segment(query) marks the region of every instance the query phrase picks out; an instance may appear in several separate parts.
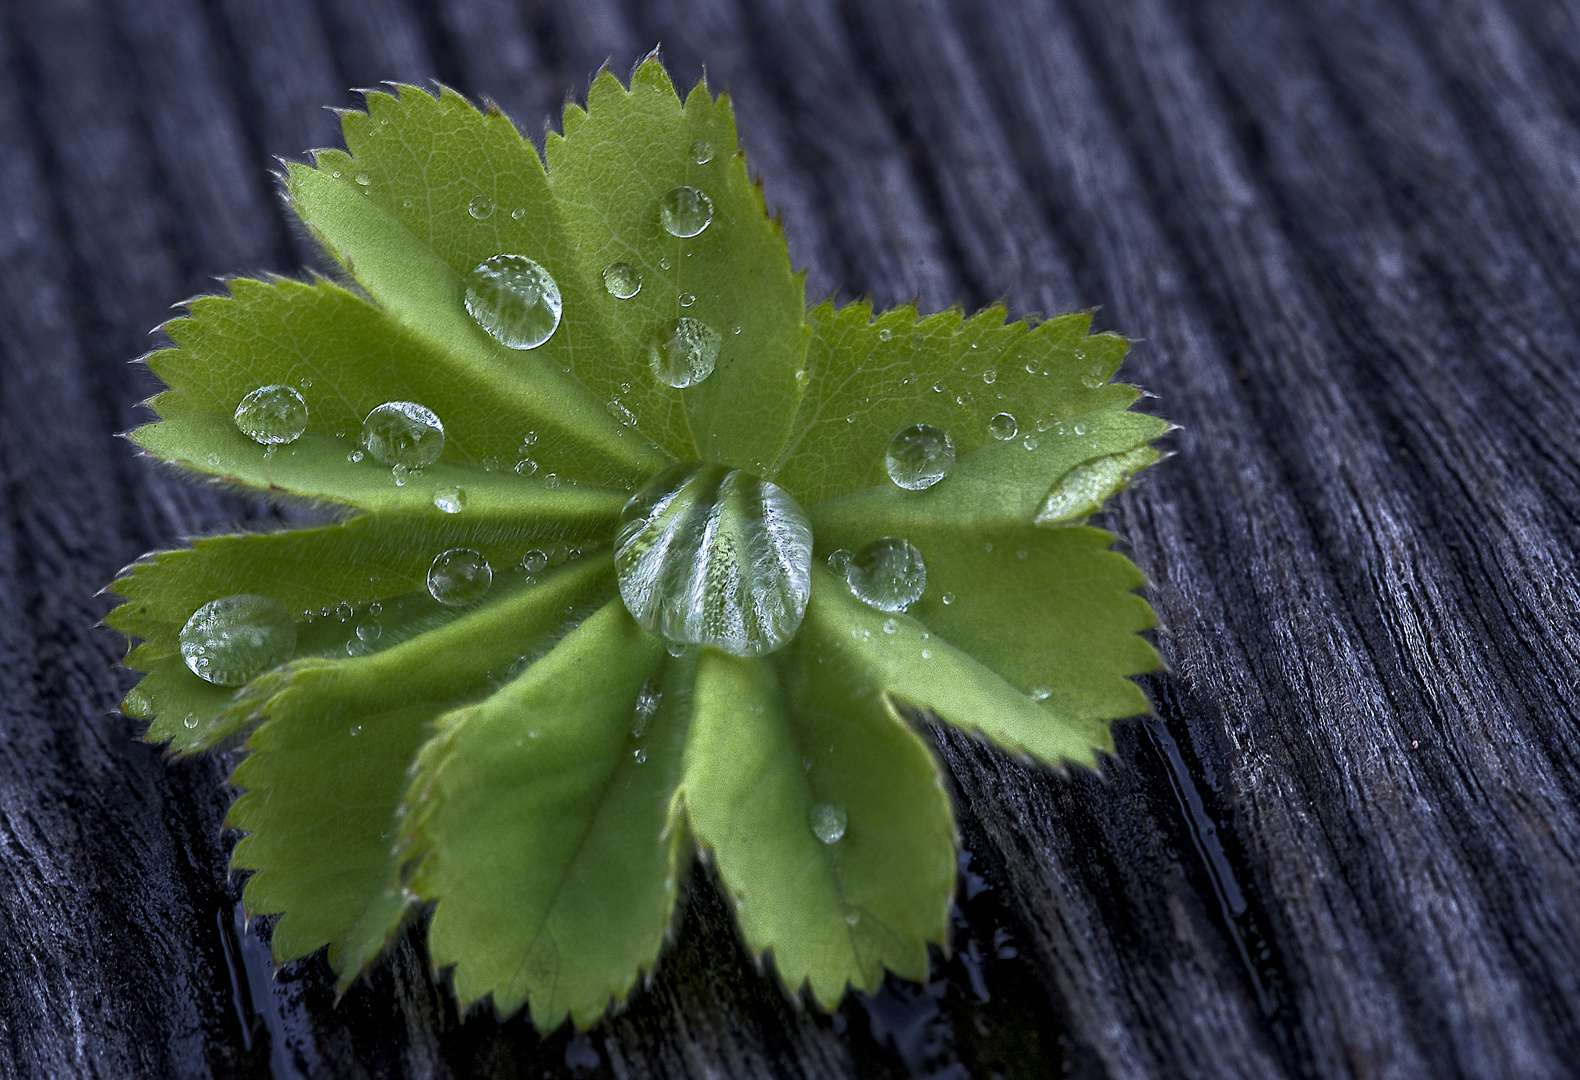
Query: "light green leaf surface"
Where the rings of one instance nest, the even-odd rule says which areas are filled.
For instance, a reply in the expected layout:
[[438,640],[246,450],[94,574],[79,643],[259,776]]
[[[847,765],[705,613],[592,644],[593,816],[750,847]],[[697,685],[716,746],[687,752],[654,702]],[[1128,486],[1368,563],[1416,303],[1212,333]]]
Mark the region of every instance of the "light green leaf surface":
[[[539,153],[498,110],[480,111],[452,92],[399,87],[342,116],[347,146],[288,167],[287,198],[343,270],[343,281],[229,280],[225,295],[193,299],[148,363],[169,388],[150,400],[158,418],[131,435],[145,453],[228,486],[332,508],[334,525],[213,537],[133,563],[112,586],[125,600],[107,621],[136,642],[126,664],[144,675],[123,704],[177,754],[246,741],[230,823],[247,834],[235,850],[251,914],[279,914],[272,945],[282,960],[324,948],[344,987],[375,960],[404,916],[431,907],[429,950],[464,1006],[488,998],[502,1015],[527,1007],[539,1028],[592,1024],[657,962],[695,843],[714,860],[745,940],[791,989],[829,1008],[851,987],[874,990],[887,972],[925,978],[930,945],[945,945],[955,846],[951,807],[930,750],[911,724],[921,711],[1053,767],[1096,766],[1113,720],[1148,709],[1131,676],[1157,667],[1141,573],[1085,520],[1152,462],[1166,422],[1130,410],[1140,392],[1111,382],[1129,343],[1091,330],[1088,314],[1008,324],[1001,306],[976,315],[804,305],[803,283],[738,149],[731,105],[699,85],[683,101],[652,58],[624,85],[604,71]],[[661,640],[636,626],[620,599],[613,553],[626,499],[670,464],[703,459],[774,481],[804,508],[815,550],[804,622],[781,650],[751,661]],[[295,654],[237,688],[206,683],[182,659],[181,630],[205,604],[244,592],[279,601],[295,618]],[[468,274],[504,253],[534,259],[555,279],[563,307],[554,333],[534,349],[506,349],[466,309]],[[864,605],[823,561],[883,537],[906,538],[926,561],[926,589],[904,613]],[[446,440],[439,460],[401,475],[361,450],[362,420],[385,401],[418,401],[442,418]],[[928,490],[904,491],[888,479],[883,458],[892,435],[915,422],[946,429],[957,452],[951,471]],[[649,346],[680,317],[712,327],[721,345],[712,374],[681,390],[657,378]],[[305,433],[271,450],[239,431],[233,416],[246,394],[278,383],[295,388],[309,407]],[[494,575],[482,595],[450,608],[429,592],[434,558],[457,547],[482,553]],[[706,194],[713,217],[690,238],[666,230],[660,207],[681,186]],[[642,288],[623,299],[604,286],[610,264],[628,265]],[[1015,418],[1009,440],[989,428],[1001,412]]]

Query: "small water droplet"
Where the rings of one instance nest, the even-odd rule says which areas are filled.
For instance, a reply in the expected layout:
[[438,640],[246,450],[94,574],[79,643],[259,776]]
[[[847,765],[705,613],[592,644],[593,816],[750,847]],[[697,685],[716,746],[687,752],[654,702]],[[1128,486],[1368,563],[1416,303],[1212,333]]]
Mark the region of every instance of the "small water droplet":
[[696,296],[691,293],[683,293],[678,296],[678,302],[681,307],[687,308],[693,305],[696,300]]
[[891,329],[885,328],[879,330],[878,335],[880,341],[887,342],[892,340],[893,334]]
[[716,364],[721,341],[718,332],[696,319],[681,317],[669,323],[650,340],[647,347],[649,366],[662,383],[674,388],[682,388],[698,384],[712,374]]
[[674,236],[684,238],[698,235],[707,228],[713,217],[714,210],[712,201],[707,194],[691,186],[683,185],[671,190],[659,200],[659,219],[664,230]]
[[637,765],[644,764],[647,758],[646,748],[638,748],[632,752],[634,760]]
[[838,549],[828,556],[827,565],[841,578],[845,577],[853,559],[853,554],[847,549]]
[[634,705],[632,736],[636,738],[642,738],[649,723],[661,704],[662,695],[654,680],[648,679],[641,687]]
[[847,825],[847,813],[843,804],[836,802],[813,805],[809,813],[809,824],[814,835],[827,846],[839,842],[845,834]]
[[611,295],[619,299],[630,299],[640,292],[642,285],[641,275],[630,263],[616,262],[606,266],[602,272],[605,289]]
[[197,714],[189,712],[183,721],[183,726],[189,730],[194,729],[198,726],[200,720]]
[[956,401],[957,405],[964,406],[968,405],[974,402],[974,396],[968,391],[957,396]]
[[993,438],[1002,441],[1007,441],[1013,439],[1019,430],[1016,418],[1011,413],[1001,412],[992,417],[989,422],[989,431]]
[[448,606],[465,606],[478,600],[489,590],[493,576],[492,569],[484,556],[475,550],[464,548],[446,550],[434,559],[427,576],[428,590],[435,600]]
[[1038,439],[1032,435],[1028,435],[1023,440],[1023,446],[1028,451],[1034,451],[1039,445]]
[[524,569],[531,573],[536,573],[541,571],[549,565],[549,555],[541,549],[531,549],[524,555],[521,564]]
[[510,215],[513,220],[518,221],[524,220],[527,214],[527,209],[519,207],[512,210]]
[[545,475],[543,479],[545,486],[551,489],[557,489],[561,482],[559,477],[554,473],[550,472]]
[[406,209],[411,209],[414,205],[414,200],[409,197],[401,199],[401,206]]
[[932,652],[928,649],[921,649],[921,658],[925,660],[930,660],[932,657]]
[[899,628],[897,620],[890,618],[883,623],[882,630],[887,634],[893,634],[897,632]]
[[844,914],[844,920],[846,924],[853,927],[858,925],[861,916],[859,912],[851,911]]
[[618,399],[612,399],[607,404],[608,411],[624,426],[634,426],[637,421],[636,415]]
[[363,450],[357,449],[349,452],[346,456],[348,462],[355,463],[359,463],[364,459],[365,455]]
[[475,219],[480,221],[488,219],[494,213],[495,205],[492,199],[485,195],[479,193],[471,199],[467,206],[468,213]]
[[504,254],[491,257],[474,268],[466,277],[465,306],[476,322],[499,343],[511,349],[526,350],[537,348],[549,340],[559,325],[562,312],[561,293],[555,280],[540,264],[522,255]]
[[706,140],[698,140],[692,145],[691,152],[692,161],[696,164],[701,165],[706,164],[713,159],[715,152],[712,142]]
[[[444,428],[437,415],[422,405],[411,402],[387,402],[371,409],[364,422],[361,434],[362,445],[373,457],[383,463],[404,469],[419,468],[437,460],[442,452],[445,439]],[[405,478],[397,473],[397,482],[403,482]]]
[[365,172],[361,172],[354,177],[355,183],[364,187],[369,186],[371,182],[369,175]]
[[944,478],[954,463],[956,455],[952,440],[946,431],[928,424],[916,424],[898,431],[889,441],[885,455],[885,467],[890,478],[897,486],[909,490],[921,490],[932,486]]
[[536,462],[529,458],[523,458],[516,463],[514,470],[517,474],[526,477],[533,475],[537,471],[538,467]]
[[447,514],[458,514],[464,509],[466,502],[466,493],[462,487],[455,485],[444,485],[436,489],[433,498],[433,503],[438,509]]
[[667,653],[672,657],[678,658],[684,654],[687,646],[683,643],[679,642],[669,642],[666,646]]
[[355,610],[352,604],[343,600],[334,610],[340,622],[344,623],[349,621],[355,614]]
[[995,369],[991,368],[983,372],[982,379],[985,384],[991,385],[996,382],[997,374]]
[[349,730],[349,735],[352,737],[356,737],[360,735],[363,729],[362,724],[352,726]]
[[671,263],[667,256],[665,256],[660,258],[660,265],[661,269],[666,270],[670,269]]
[[884,537],[869,544],[854,556],[845,574],[845,579],[852,593],[869,605],[885,611],[902,611],[921,597],[925,587],[926,569],[920,552],[906,540],[894,537]]
[[492,455],[483,457],[481,464],[485,472],[495,472],[499,470],[501,464],[500,460],[497,456]]
[[1031,690],[1031,696],[1036,700],[1041,701],[1046,700],[1052,696],[1053,690],[1050,686],[1040,684],[1035,686]]
[[795,381],[798,389],[804,392],[809,385],[810,379],[809,372],[805,369],[800,369],[795,372]]
[[382,625],[377,619],[369,618],[361,622],[356,628],[356,634],[359,640],[365,644],[370,644],[377,641],[382,633]]
[[944,605],[951,605],[955,599],[955,594],[952,592],[946,592],[942,595],[941,600]]
[[[1087,369],[1081,376],[1081,382],[1090,389],[1099,389],[1107,382],[1107,375],[1106,366],[1100,361]],[[1083,354],[1076,352],[1077,359],[1082,358]]]
[[241,686],[258,674],[287,660],[294,653],[297,636],[295,623],[286,607],[273,599],[253,594],[237,594],[215,600],[199,608],[188,620],[178,635],[180,650],[187,667],[202,680],[221,686]]
[[304,433],[308,420],[308,408],[301,394],[290,386],[277,384],[257,388],[246,395],[237,406],[233,417],[239,430],[259,444],[270,446],[294,442]]
[[372,615],[378,615],[382,613],[383,607],[381,603],[376,600],[369,605],[368,612]]

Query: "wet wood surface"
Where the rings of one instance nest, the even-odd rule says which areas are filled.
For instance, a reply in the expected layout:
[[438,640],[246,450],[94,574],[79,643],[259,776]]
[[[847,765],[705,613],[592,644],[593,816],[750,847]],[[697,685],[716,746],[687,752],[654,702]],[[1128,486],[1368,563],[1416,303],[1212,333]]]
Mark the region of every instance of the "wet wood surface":
[[[24,1077],[473,1077],[606,1076],[1561,1077],[1580,1069],[1580,689],[1577,684],[1580,501],[1580,12],[1571,0],[701,0],[609,0],[515,5],[495,0],[8,0],[0,5],[0,949],[0,1075]],[[1147,682],[1158,715],[1123,723],[1103,774],[1055,778],[941,732],[966,844],[953,952],[926,988],[896,983],[827,1017],[788,1000],[745,957],[707,877],[697,876],[674,943],[651,985],[589,1035],[538,1038],[523,1021],[456,1016],[415,935],[339,1003],[321,958],[270,975],[262,927],[241,925],[227,865],[225,760],[168,761],[113,710],[127,682],[98,590],[135,555],[192,534],[281,516],[138,460],[117,440],[153,386],[133,359],[173,303],[234,272],[294,272],[316,258],[276,196],[273,158],[338,141],[330,106],[354,106],[348,87],[434,79],[497,102],[532,136],[607,58],[620,73],[660,41],[675,78],[732,90],[749,159],[779,210],[810,293],[976,307],[1003,296],[1017,314],[1101,306],[1097,324],[1141,338],[1122,376],[1160,393],[1176,452],[1108,516],[1149,578],[1169,672]]]

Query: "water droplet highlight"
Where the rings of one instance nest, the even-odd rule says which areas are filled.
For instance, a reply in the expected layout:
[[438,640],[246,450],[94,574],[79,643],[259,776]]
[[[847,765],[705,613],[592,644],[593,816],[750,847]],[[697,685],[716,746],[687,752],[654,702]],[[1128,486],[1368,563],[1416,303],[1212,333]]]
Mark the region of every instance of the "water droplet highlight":
[[[364,422],[361,434],[362,445],[374,458],[387,465],[399,466],[404,470],[424,467],[439,459],[443,449],[445,438],[443,425],[437,415],[424,406],[413,402],[387,402],[371,409]],[[396,477],[399,482],[404,480],[404,475]]]
[[464,489],[455,485],[439,486],[435,491],[433,498],[433,503],[438,509],[447,514],[458,514],[464,509],[466,502],[466,494]]
[[989,431],[992,437],[1000,441],[1007,441],[1013,439],[1018,432],[1018,424],[1016,419],[1011,413],[1001,412],[992,417],[989,422]]
[[476,322],[498,342],[508,348],[519,350],[535,349],[548,341],[559,325],[562,312],[561,293],[555,280],[540,264],[522,255],[502,254],[487,259],[472,270],[466,277],[465,306]]
[[665,231],[676,237],[685,238],[697,235],[707,228],[713,217],[714,209],[712,201],[707,194],[691,186],[683,185],[671,190],[660,199],[659,208],[660,222]]
[[223,686],[241,686],[260,673],[288,660],[294,652],[297,636],[295,623],[287,609],[274,599],[252,594],[237,594],[214,600],[198,609],[188,620],[178,635],[180,650],[187,667],[200,678],[210,683]]
[[301,394],[290,386],[277,384],[257,388],[246,395],[237,406],[234,417],[237,428],[260,445],[270,446],[294,442],[304,433],[308,420],[308,408]]
[[648,357],[650,368],[662,383],[674,388],[684,388],[701,382],[714,372],[722,339],[717,331],[696,319],[681,317],[671,322],[657,333],[648,343]]
[[869,544],[854,555],[845,573],[845,579],[852,593],[865,603],[881,610],[895,612],[902,611],[921,597],[925,587],[926,569],[920,552],[906,540],[894,537],[884,537]]
[[824,845],[831,845],[840,841],[845,834],[847,826],[847,814],[843,803],[821,803],[813,806],[809,813],[809,824],[812,832]]
[[811,528],[804,511],[777,485],[723,466],[689,462],[663,470],[629,500],[622,513],[615,554],[619,588],[626,607],[641,626],[675,644],[709,644],[735,656],[754,657],[771,653],[792,639],[803,618],[810,591]]
[[489,590],[493,575],[491,566],[482,554],[472,549],[456,548],[445,551],[434,559],[427,576],[427,584],[430,595],[441,604],[458,607],[468,605],[480,599]]
[[606,266],[602,272],[605,289],[611,295],[619,299],[630,299],[640,292],[642,285],[641,275],[630,263],[616,262]]
[[954,463],[956,455],[953,443],[946,431],[928,424],[916,424],[901,430],[891,437],[886,450],[885,465],[889,477],[897,486],[909,490],[921,490],[932,486],[944,478]]
[[494,213],[495,205],[492,199],[485,195],[479,194],[471,199],[467,206],[468,213],[475,219],[480,221],[488,219]]

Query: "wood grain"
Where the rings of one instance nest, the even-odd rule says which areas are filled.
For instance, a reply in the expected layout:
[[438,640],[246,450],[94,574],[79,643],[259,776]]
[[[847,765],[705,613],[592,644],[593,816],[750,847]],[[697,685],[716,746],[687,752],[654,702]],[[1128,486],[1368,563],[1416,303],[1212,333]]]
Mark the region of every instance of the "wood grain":
[[[0,792],[0,1075],[125,1077],[928,1076],[1558,1077],[1575,1075],[1580,1032],[1580,572],[1580,10],[1563,0],[617,0],[512,4],[497,0],[9,0],[0,7]],[[234,272],[293,271],[319,258],[276,198],[273,161],[338,139],[329,106],[354,106],[350,87],[437,79],[500,104],[533,138],[605,60],[622,72],[658,41],[679,84],[701,76],[733,92],[745,145],[809,278],[809,294],[976,306],[1004,297],[1017,314],[1101,306],[1099,324],[1141,338],[1123,375],[1161,394],[1177,452],[1108,516],[1150,578],[1168,672],[1148,681],[1158,715],[1123,724],[1103,773],[1056,778],[941,730],[932,734],[953,778],[966,847],[954,949],[926,988],[896,983],[827,1017],[788,1000],[745,957],[705,871],[698,871],[674,944],[649,987],[590,1035],[538,1038],[523,1021],[457,1016],[415,933],[340,1003],[319,958],[270,974],[263,927],[240,925],[222,829],[224,759],[169,763],[113,711],[126,682],[97,591],[131,558],[181,536],[283,517],[138,460],[112,435],[132,425],[152,380],[132,365],[173,303]]]

